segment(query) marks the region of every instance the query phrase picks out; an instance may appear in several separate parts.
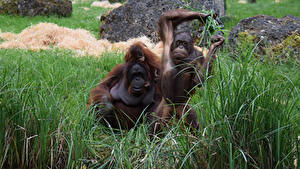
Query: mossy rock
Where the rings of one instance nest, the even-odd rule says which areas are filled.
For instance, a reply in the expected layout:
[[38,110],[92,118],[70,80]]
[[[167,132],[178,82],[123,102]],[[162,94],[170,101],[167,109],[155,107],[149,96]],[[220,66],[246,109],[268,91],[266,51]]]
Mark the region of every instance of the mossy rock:
[[233,51],[238,51],[234,49],[240,48],[244,44],[248,44],[257,45],[255,52],[256,55],[261,56],[268,55],[272,56],[277,55],[278,57],[282,56],[286,57],[293,56],[299,57],[300,33],[300,18],[294,16],[288,15],[282,18],[277,18],[272,16],[262,15],[258,15],[252,17],[246,18],[242,20],[235,26],[232,29],[229,36],[229,44]]
[[251,35],[250,33],[246,32],[239,32],[238,35],[239,43],[255,43],[257,42],[257,38],[256,35]]
[[0,13],[17,15],[26,16],[47,15],[45,16],[54,15],[62,16],[64,17],[71,16],[72,12],[72,4],[71,0],[0,0]]
[[0,13],[11,14],[16,14],[20,13],[18,11],[18,0],[1,0],[0,3]]
[[300,47],[300,33],[296,34],[294,34],[288,37],[283,41],[283,45],[287,47],[293,47],[297,48],[295,47]]
[[272,59],[286,59],[290,57],[294,57],[295,59],[300,60],[300,33],[295,33],[289,36],[281,43],[276,44],[267,48],[268,53],[272,56]]

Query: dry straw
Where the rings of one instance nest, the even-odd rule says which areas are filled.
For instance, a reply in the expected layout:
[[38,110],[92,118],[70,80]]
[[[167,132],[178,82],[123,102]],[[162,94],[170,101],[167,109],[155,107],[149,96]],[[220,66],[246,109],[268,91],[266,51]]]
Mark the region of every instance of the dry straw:
[[[142,42],[151,50],[160,57],[161,57],[163,50],[163,46],[162,42],[155,44],[150,39],[145,36],[140,37],[127,40],[128,41],[112,43],[105,39],[97,40],[89,31],[82,29],[73,29],[62,27],[52,23],[39,23],[39,24],[31,26],[25,29],[21,33],[17,34],[8,32],[4,33],[0,31],[0,39],[5,40],[0,44],[0,48],[12,49],[11,48],[27,49],[35,51],[42,50],[40,49],[46,50],[55,48],[72,50],[76,52],[76,56],[92,55],[97,57],[101,56],[105,52],[126,52],[130,45],[138,41]],[[205,57],[208,49],[203,49],[196,46],[195,47],[204,53]]]
[[57,48],[62,49],[67,49],[75,51],[81,55],[88,55],[101,56],[103,52],[110,52],[114,51],[121,52],[126,52],[126,51],[130,45],[137,41],[141,41],[146,44],[146,46],[160,55],[162,50],[162,44],[160,43],[156,44],[152,43],[150,39],[144,36],[136,38],[123,42],[112,43],[105,39],[97,40],[91,33],[86,30],[82,29],[73,29],[62,27],[52,23],[39,23],[39,24],[31,26],[28,28],[23,30],[21,33],[17,34],[6,32],[8,33],[2,33],[0,30],[0,38],[5,41],[0,44],[0,48],[14,48],[27,49],[36,51],[36,50]]

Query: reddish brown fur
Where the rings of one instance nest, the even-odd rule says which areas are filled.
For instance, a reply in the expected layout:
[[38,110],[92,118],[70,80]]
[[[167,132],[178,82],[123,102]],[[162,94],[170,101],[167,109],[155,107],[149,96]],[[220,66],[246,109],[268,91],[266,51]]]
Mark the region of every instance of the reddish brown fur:
[[[190,51],[187,57],[187,52],[178,53],[181,49],[174,52],[171,46],[177,34],[173,33],[177,26],[183,22],[197,19],[204,23],[209,15],[182,9],[177,10],[168,11],[161,16],[158,23],[159,29],[159,34],[164,46],[162,60],[161,87],[163,98],[157,110],[157,115],[163,122],[168,120],[176,113],[177,118],[182,118],[187,112],[186,119],[187,124],[192,126],[194,129],[198,129],[199,125],[195,111],[188,105],[190,95],[194,93],[194,88],[197,84],[199,88],[204,80],[205,80],[207,71],[207,75],[211,74],[213,62],[216,57],[215,52],[217,47],[223,44],[224,38],[220,36],[216,37],[217,42],[213,43],[209,49],[208,53],[204,59],[202,52],[194,48],[193,42],[189,40]],[[184,64],[178,65],[176,58],[184,60]],[[159,122],[155,125],[159,128]],[[170,106],[171,102],[173,106]]]
[[[160,61],[158,57],[152,52],[141,42],[137,42],[130,47],[125,56],[125,63],[120,64],[113,68],[113,69],[96,88],[92,89],[90,97],[88,104],[88,107],[93,106],[95,110],[100,116],[105,118],[113,128],[117,128],[128,129],[132,128],[135,124],[143,111],[149,112],[153,112],[158,105],[161,100],[160,87],[157,82],[159,78],[158,74],[160,73]],[[110,92],[113,87],[117,85],[124,85],[130,95],[131,92],[130,85],[128,81],[127,74],[130,65],[138,63],[144,66],[148,74],[148,78],[145,84],[146,88],[155,87],[155,94],[153,100],[155,101],[149,105],[138,104],[134,106],[126,105],[122,100],[118,100],[114,99]],[[144,57],[143,60],[132,52],[137,51],[135,50],[142,51]],[[125,84],[122,83],[122,79],[125,80]],[[106,121],[102,120],[102,123],[106,124]],[[151,118],[148,114],[146,118]]]

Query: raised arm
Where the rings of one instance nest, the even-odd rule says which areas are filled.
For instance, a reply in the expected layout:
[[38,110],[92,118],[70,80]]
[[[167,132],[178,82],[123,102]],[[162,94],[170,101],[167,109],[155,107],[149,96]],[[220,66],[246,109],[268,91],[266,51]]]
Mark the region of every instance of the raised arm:
[[178,25],[182,23],[182,22],[189,21],[196,19],[200,20],[201,23],[205,23],[206,20],[209,15],[198,12],[195,12],[183,9],[178,9],[176,10],[172,10],[168,11],[161,15],[161,16],[158,23],[159,30],[159,35],[161,39],[163,42],[163,46],[164,46],[162,62],[164,67],[167,66],[169,58],[170,58],[170,51],[171,45],[173,41],[174,35],[174,31]]
[[206,77],[210,76],[212,73],[213,63],[216,58],[216,50],[224,43],[225,39],[223,36],[217,35],[213,37],[211,46],[210,47],[205,57],[197,58],[192,62],[196,67],[196,68],[198,71],[197,78],[194,78],[194,82],[199,88],[204,81],[205,81]]
[[160,37],[163,42],[167,41],[169,37],[168,35],[170,35],[169,32],[173,33],[177,26],[183,22],[190,21],[196,19],[198,19],[203,25],[209,15],[210,14],[206,14],[198,12],[191,11],[184,9],[178,9],[176,10],[171,10],[164,13],[161,16],[158,23],[159,27],[159,35]]

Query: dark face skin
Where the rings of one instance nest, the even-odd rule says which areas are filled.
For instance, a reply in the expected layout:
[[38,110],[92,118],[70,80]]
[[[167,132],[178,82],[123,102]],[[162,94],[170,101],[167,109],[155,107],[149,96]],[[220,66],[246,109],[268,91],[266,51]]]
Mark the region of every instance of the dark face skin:
[[145,91],[146,86],[147,88],[146,81],[147,77],[147,73],[145,69],[145,68],[138,64],[134,64],[127,73],[127,79],[129,83],[129,86],[128,91],[130,95],[138,96],[142,95]]
[[190,55],[192,53],[193,47],[193,42],[192,38],[189,33],[183,32],[181,33],[175,34],[175,37],[172,43],[171,48],[171,58],[175,64],[178,64],[185,61]]

